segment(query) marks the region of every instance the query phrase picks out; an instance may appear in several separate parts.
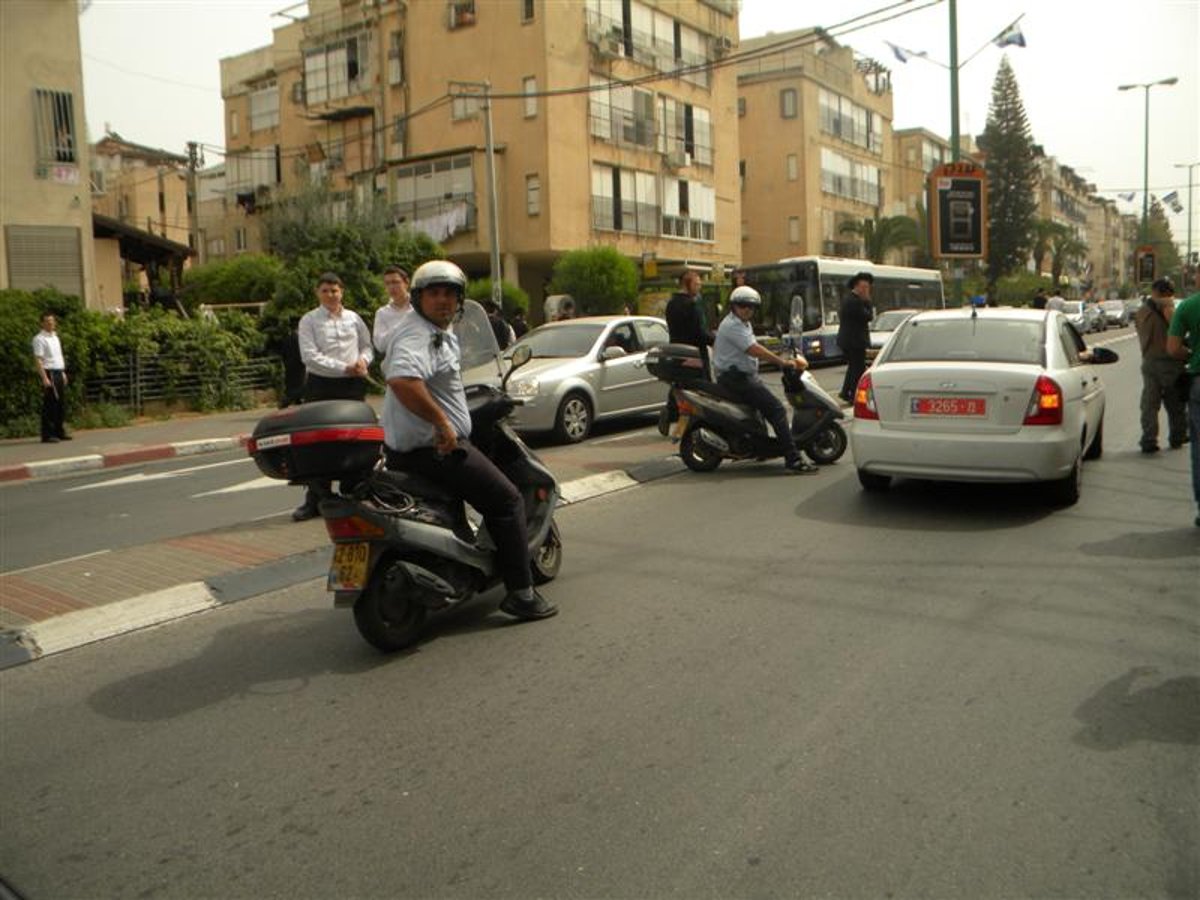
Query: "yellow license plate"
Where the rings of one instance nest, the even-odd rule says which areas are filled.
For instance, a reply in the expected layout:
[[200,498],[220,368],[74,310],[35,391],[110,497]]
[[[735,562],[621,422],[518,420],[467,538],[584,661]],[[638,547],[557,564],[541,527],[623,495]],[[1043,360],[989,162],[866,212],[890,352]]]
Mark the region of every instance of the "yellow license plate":
[[328,576],[328,591],[336,591],[362,590],[365,586],[370,552],[370,544],[366,542],[336,544]]

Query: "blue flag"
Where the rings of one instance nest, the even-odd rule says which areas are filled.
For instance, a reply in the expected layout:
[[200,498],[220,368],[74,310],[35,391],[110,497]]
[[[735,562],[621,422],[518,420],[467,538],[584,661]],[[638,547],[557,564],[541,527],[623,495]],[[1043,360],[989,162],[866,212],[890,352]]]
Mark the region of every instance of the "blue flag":
[[1027,45],[1023,34],[1020,28],[1019,20],[1014,22],[994,38],[993,42],[996,46],[1001,48],[1012,45],[1023,47]]

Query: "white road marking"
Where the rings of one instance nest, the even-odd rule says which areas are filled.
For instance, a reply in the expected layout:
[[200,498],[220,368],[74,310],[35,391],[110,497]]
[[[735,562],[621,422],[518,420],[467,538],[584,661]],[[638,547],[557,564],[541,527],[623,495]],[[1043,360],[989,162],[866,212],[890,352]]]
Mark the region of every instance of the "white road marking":
[[653,431],[658,431],[653,427],[649,427],[602,438],[594,438],[589,442],[595,445],[626,440],[634,438],[642,437]]
[[187,467],[166,472],[152,473],[138,473],[66,489],[63,492],[73,492],[98,488],[168,479],[203,470],[233,465],[237,465],[253,461],[247,458]]
[[618,490],[639,485],[637,481],[628,476],[624,471],[615,470],[572,480],[560,485],[562,500],[566,503],[573,503]]
[[222,488],[190,495],[190,499],[226,494],[277,486],[289,486],[286,481],[265,476]]

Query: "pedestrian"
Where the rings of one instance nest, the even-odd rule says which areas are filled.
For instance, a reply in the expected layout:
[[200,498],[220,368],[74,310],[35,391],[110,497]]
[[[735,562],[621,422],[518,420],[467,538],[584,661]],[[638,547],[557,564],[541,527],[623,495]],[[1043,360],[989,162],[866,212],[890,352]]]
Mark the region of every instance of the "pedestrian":
[[[680,290],[674,293],[666,305],[665,314],[671,343],[689,345],[697,348],[704,379],[710,379],[709,348],[714,340],[708,329],[700,289],[700,276],[696,271],[688,269],[681,274],[678,282]],[[659,430],[664,436],[669,433],[671,424],[678,420],[678,412],[673,392],[670,392],[659,420]]]
[[510,325],[516,339],[519,339],[527,333],[529,329],[528,323],[526,322],[524,310],[518,308],[512,315],[510,319]]
[[44,444],[73,439],[65,432],[65,394],[68,381],[61,341],[57,333],[57,320],[54,314],[47,312],[41,316],[41,330],[32,340],[32,350],[42,389],[41,439]]
[[292,316],[288,323],[288,330],[275,344],[275,348],[282,360],[284,371],[284,390],[279,402],[279,409],[302,403],[306,372],[300,352],[298,330],[299,316]]
[[1177,391],[1176,385],[1185,368],[1184,362],[1169,353],[1167,347],[1168,328],[1175,311],[1175,288],[1169,278],[1162,277],[1153,282],[1150,296],[1145,299],[1135,314],[1135,326],[1141,350],[1142,389],[1140,402],[1141,428],[1140,448],[1144,454],[1158,452],[1159,408],[1165,406],[1168,420],[1168,438],[1171,449],[1180,448],[1187,440],[1187,416],[1185,400]]
[[796,447],[785,408],[758,375],[759,360],[765,360],[783,369],[792,368],[800,372],[808,366],[802,355],[790,360],[781,358],[757,342],[750,321],[762,302],[758,291],[748,286],[739,286],[730,293],[729,311],[718,327],[713,352],[713,362],[719,385],[762,414],[771,426],[783,451],[785,472],[796,474],[815,474],[818,470],[816,466],[804,461]]
[[[343,306],[343,283],[335,273],[327,272],[320,276],[316,290],[319,306],[305,314],[299,322],[298,335],[301,357],[307,370],[303,399],[304,403],[322,400],[364,400],[367,387],[367,369],[374,356],[370,333],[359,315]],[[318,502],[321,492],[328,492],[331,482],[325,481],[307,489],[304,502],[292,512],[293,521],[303,521],[319,515]]]
[[520,619],[541,619],[555,615],[558,609],[532,587],[525,508],[521,493],[484,453],[470,442],[471,421],[461,376],[461,355],[458,337],[450,327],[461,312],[467,279],[459,267],[447,260],[427,261],[413,273],[413,312],[399,324],[383,367],[388,386],[382,417],[385,434],[385,455],[387,468],[416,473],[470,504],[482,515],[490,540],[494,544],[507,593],[499,607],[504,612]]
[[1045,291],[1042,289],[1038,289],[1032,300],[1031,305],[1033,309],[1044,310],[1047,308],[1047,297]]
[[874,313],[871,298],[873,276],[868,272],[859,272],[850,278],[847,284],[847,293],[840,306],[837,341],[847,359],[847,367],[839,397],[846,403],[853,403],[859,379],[866,370],[866,352],[870,345],[870,326]]
[[1045,309],[1053,311],[1063,311],[1065,307],[1065,300],[1061,295],[1059,290],[1055,287],[1053,294],[1047,299]]
[[1189,423],[1188,428],[1193,496],[1198,511],[1193,524],[1200,528],[1200,268],[1194,271],[1194,286],[1197,290],[1176,306],[1168,332],[1167,351],[1176,358],[1186,362],[1186,378],[1180,388],[1186,389]]
[[400,266],[392,265],[384,269],[383,279],[389,302],[377,309],[374,315],[372,334],[373,347],[382,355],[387,353],[387,341],[400,319],[410,311],[409,280],[409,273]]
[[514,332],[502,316],[500,306],[493,300],[489,298],[483,301],[482,305],[486,313],[499,349],[503,351],[509,347],[515,339]]

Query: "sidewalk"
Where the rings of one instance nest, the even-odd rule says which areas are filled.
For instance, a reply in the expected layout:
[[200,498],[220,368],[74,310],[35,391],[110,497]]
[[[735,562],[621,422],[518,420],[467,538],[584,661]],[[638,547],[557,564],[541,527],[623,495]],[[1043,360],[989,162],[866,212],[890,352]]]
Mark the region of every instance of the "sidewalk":
[[[284,519],[252,522],[0,574],[0,669],[36,660],[44,656],[321,577],[327,571],[331,545],[321,519],[298,524]],[[187,414],[116,428],[75,432],[72,440],[48,445],[34,439],[0,440],[0,481],[12,481],[231,449],[243,445],[259,419],[274,408],[205,415]],[[560,484],[564,503],[578,502],[681,471],[678,458],[641,464],[626,471],[603,472]]]

